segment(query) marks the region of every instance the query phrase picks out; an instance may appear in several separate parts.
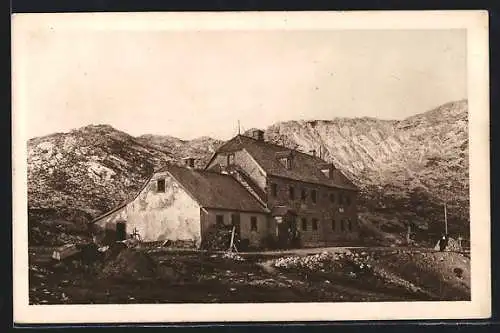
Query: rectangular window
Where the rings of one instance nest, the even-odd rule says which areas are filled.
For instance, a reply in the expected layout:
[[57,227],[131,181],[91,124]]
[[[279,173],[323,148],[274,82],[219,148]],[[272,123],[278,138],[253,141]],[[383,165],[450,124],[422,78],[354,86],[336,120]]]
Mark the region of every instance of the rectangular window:
[[330,193],[330,199],[331,203],[334,203],[335,201],[335,194],[334,193]]
[[294,187],[292,186],[290,186],[289,191],[289,198],[292,200],[296,199],[295,198],[295,194]]
[[250,219],[251,221],[251,231],[257,231],[257,217],[253,216],[252,215]]
[[157,192],[165,192],[165,179],[160,179],[158,180],[157,181]]
[[345,202],[347,206],[350,206],[351,202],[350,197],[348,196],[345,197]]
[[343,232],[344,230],[344,225],[345,221],[343,220],[341,220],[340,230]]
[[317,199],[316,192],[316,190],[312,190],[311,193],[311,198],[313,203],[316,203]]
[[318,230],[318,220],[314,218],[312,221],[312,230]]
[[334,220],[332,220],[331,225],[332,230],[335,231],[336,229],[336,221]]
[[277,184],[273,183],[271,185],[271,193],[273,197],[276,197],[277,195]]
[[352,224],[350,218],[348,221],[347,219],[348,227],[348,231],[351,232],[352,232]]
[[216,226],[220,227],[224,225],[224,216],[222,215],[216,215]]
[[302,189],[301,194],[301,200],[304,201],[305,201],[307,197],[307,193],[305,189]]
[[233,165],[234,163],[234,153],[230,153],[229,155],[228,153],[227,160],[227,164],[229,165]]
[[307,220],[305,217],[301,219],[302,229],[302,230],[306,231],[307,229]]
[[343,197],[341,193],[339,193],[338,196],[338,204],[341,205],[343,204]]

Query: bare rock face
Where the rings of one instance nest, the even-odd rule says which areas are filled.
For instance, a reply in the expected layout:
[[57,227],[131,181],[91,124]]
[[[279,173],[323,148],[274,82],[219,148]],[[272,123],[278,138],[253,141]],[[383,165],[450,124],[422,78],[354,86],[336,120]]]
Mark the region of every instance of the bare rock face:
[[156,149],[167,153],[174,157],[177,161],[181,161],[184,158],[191,157],[195,158],[195,167],[201,168],[205,166],[208,162],[211,156],[223,143],[223,141],[210,138],[211,137],[202,137],[191,140],[183,140],[170,136],[148,135],[142,135],[136,139],[144,144],[155,148]]
[[[369,118],[281,122],[266,128],[264,136],[266,140],[307,152],[314,150],[332,163],[361,188],[360,211],[369,223],[377,223],[377,228],[386,228],[390,233],[407,231],[405,225],[409,223],[424,229],[442,228],[442,202],[447,201],[450,232],[467,232],[469,210],[467,100],[447,103],[435,109],[400,121],[392,121]],[[28,140],[28,201],[30,228],[46,233],[47,221],[67,221],[82,224],[126,200],[138,190],[151,173],[167,163],[182,163],[182,158],[195,157],[199,168],[203,166],[213,153],[224,142],[206,137],[193,140],[182,140],[168,136],[146,135],[134,137],[106,125],[91,125],[65,133],[58,133]],[[37,225],[45,220],[43,226]]]

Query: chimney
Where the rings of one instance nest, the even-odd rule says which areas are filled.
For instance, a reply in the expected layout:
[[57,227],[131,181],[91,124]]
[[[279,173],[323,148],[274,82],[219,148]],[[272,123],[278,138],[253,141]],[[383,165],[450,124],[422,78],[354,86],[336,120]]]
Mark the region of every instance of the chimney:
[[253,138],[260,141],[264,141],[264,131],[260,130],[254,130],[253,133]]
[[316,150],[314,149],[310,151],[315,158],[316,156]]
[[184,159],[185,161],[185,166],[189,168],[194,168],[195,166],[195,159],[191,157],[189,157]]

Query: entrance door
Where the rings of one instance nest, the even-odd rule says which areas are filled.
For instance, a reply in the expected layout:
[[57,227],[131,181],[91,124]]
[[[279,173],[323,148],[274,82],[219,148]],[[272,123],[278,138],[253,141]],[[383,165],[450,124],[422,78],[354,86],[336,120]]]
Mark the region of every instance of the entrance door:
[[285,217],[280,217],[282,218],[277,219],[277,236],[278,244],[279,248],[286,248],[287,244],[288,235],[288,224]]
[[294,234],[295,236],[297,228],[296,223],[296,216],[289,211],[286,215],[281,218],[281,223],[278,223],[277,227],[278,235],[278,243],[281,248],[290,248],[293,244]]
[[116,225],[116,237],[117,241],[122,241],[126,239],[126,224],[123,222],[118,222]]
[[290,214],[289,219],[289,241],[290,247],[295,248],[301,247],[300,246],[300,238],[298,229],[298,225],[297,216],[293,214]]

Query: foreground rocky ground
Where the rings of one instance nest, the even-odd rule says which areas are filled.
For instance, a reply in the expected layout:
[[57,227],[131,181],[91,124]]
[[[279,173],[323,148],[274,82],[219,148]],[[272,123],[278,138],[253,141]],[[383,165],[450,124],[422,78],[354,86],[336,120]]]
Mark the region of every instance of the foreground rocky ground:
[[439,300],[470,300],[470,260],[467,254],[452,252],[439,252],[429,249],[376,248],[368,249],[322,249],[320,253],[311,254],[304,251],[297,253],[212,254],[186,251],[167,251],[163,249],[134,249],[126,248],[110,249],[98,257],[81,257],[62,262],[55,262],[50,259],[51,248],[35,248],[30,250],[30,304],[149,303],[214,302],[329,302]]

